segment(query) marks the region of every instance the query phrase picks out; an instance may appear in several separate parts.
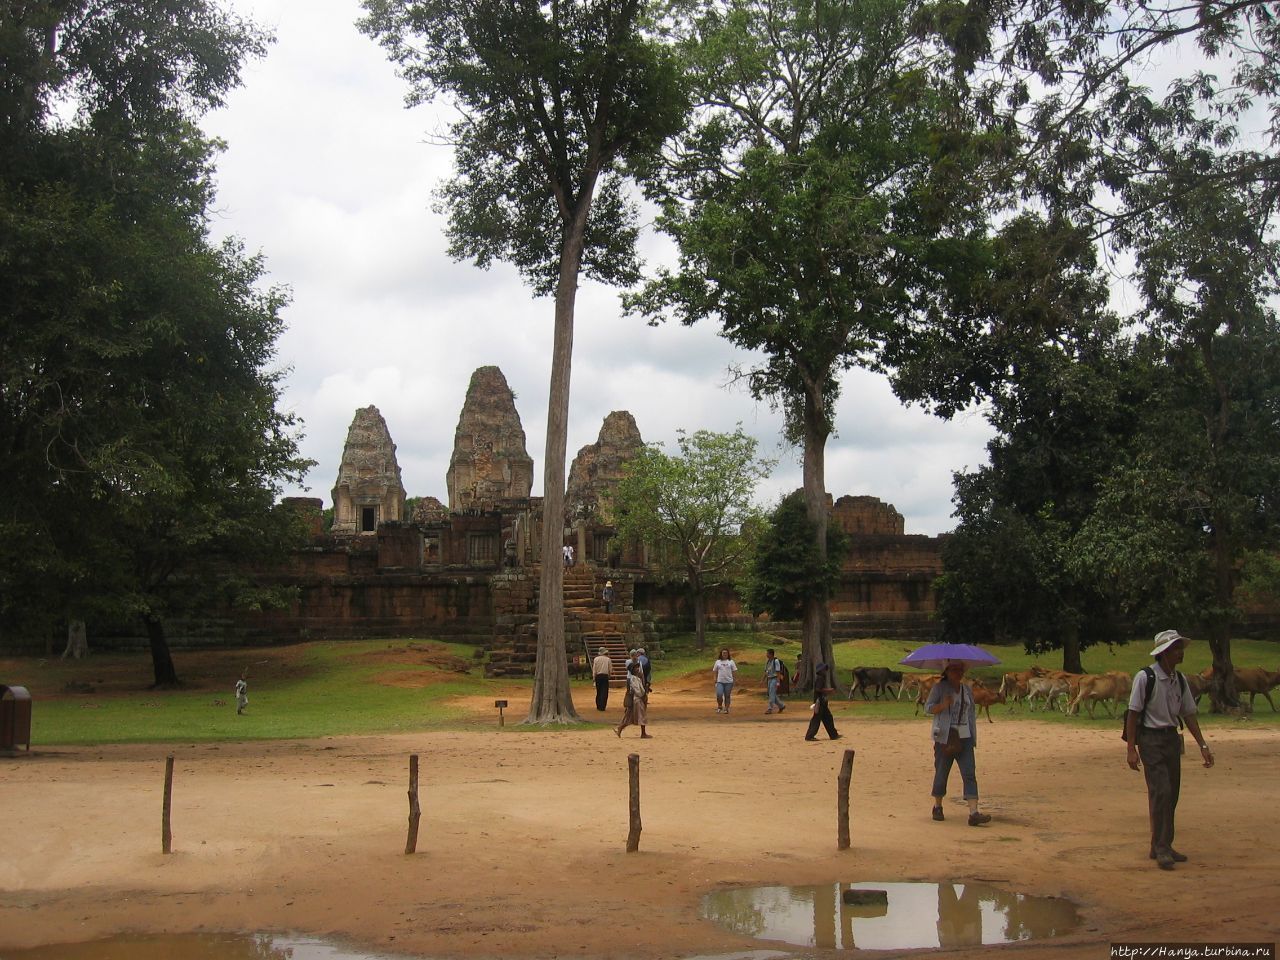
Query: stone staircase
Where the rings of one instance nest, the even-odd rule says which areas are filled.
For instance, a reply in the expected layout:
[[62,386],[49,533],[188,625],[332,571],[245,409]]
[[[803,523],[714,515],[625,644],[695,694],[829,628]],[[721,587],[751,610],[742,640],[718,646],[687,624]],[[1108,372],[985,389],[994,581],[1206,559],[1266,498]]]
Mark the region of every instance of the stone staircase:
[[[602,571],[583,565],[576,565],[565,570],[563,583],[565,646],[571,676],[589,676],[591,662],[601,647],[605,648],[612,662],[611,685],[625,685],[625,665],[629,648],[645,645],[651,654],[654,643],[645,639],[652,631],[646,628],[647,619],[632,609],[632,584],[614,576],[612,571]],[[533,600],[527,613],[510,618],[510,631],[498,636],[496,631],[485,669],[486,676],[533,676],[537,652],[537,593],[540,571],[528,571],[528,579],[534,585]],[[600,595],[605,579],[614,579],[616,596],[612,612],[606,613]]]

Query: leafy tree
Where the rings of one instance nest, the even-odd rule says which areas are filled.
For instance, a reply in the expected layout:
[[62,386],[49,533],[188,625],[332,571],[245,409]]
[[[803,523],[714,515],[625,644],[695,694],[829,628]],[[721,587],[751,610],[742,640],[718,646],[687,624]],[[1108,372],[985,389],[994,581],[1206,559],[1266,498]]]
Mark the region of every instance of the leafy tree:
[[[630,303],[656,319],[671,312],[687,324],[713,317],[727,339],[763,357],[745,376],[755,396],[776,402],[786,414],[789,439],[803,444],[804,495],[819,565],[827,551],[828,510],[824,460],[842,371],[854,366],[880,368],[885,346],[900,325],[927,322],[965,300],[970,277],[982,266],[986,208],[994,192],[984,175],[985,153],[999,149],[999,137],[977,136],[962,100],[946,81],[946,52],[923,32],[925,5],[914,0],[735,0],[699,7],[688,45],[700,108],[697,123],[672,157],[659,225],[679,242],[679,267],[661,275]],[[806,594],[803,649],[807,664],[832,661],[830,614],[821,590]],[[813,680],[810,666],[800,686]]]
[[294,419],[275,410],[282,373],[269,369],[280,328],[281,292],[259,290],[263,264],[233,244],[211,245],[206,230],[214,148],[193,123],[236,82],[241,59],[264,49],[261,33],[201,0],[159,0],[154,3],[30,3],[8,8],[0,23],[6,69],[0,97],[5,134],[0,166],[0,480],[14,492],[0,514],[0,616],[19,629],[32,629],[44,617],[80,619],[139,617],[149,629],[156,684],[179,682],[162,628],[165,618],[208,601],[260,603],[269,596],[250,584],[245,564],[279,557],[297,529],[294,517],[272,505],[283,480],[299,480],[308,463],[297,456]]
[[638,274],[635,247],[637,216],[624,191],[627,165],[642,165],[683,120],[686,108],[674,53],[656,37],[650,7],[641,0],[572,0],[555,3],[443,0],[364,0],[363,31],[379,40],[411,86],[410,105],[446,95],[462,114],[449,128],[458,173],[441,190],[441,206],[449,214],[450,253],[484,267],[497,260],[514,263],[538,295],[555,294],[555,319],[544,472],[543,559],[540,586],[538,656],[527,723],[576,721],[568,680],[564,639],[561,548],[574,307],[580,274],[608,283],[632,283]]
[[1187,176],[1171,181],[1163,173],[1143,183],[1143,190],[1171,198],[1161,205],[1160,214],[1129,225],[1127,240],[1135,250],[1147,324],[1136,348],[1159,365],[1150,400],[1136,424],[1131,458],[1109,477],[1083,535],[1074,563],[1103,582],[1131,616],[1148,625],[1181,622],[1206,631],[1213,655],[1214,679],[1210,695],[1220,710],[1237,706],[1229,641],[1239,616],[1236,594],[1244,561],[1253,553],[1280,548],[1280,517],[1274,497],[1280,482],[1280,327],[1274,308],[1279,248],[1268,237],[1276,199],[1266,185],[1235,185],[1202,177],[1212,158],[1197,154],[1181,157]]
[[745,434],[740,426],[731,434],[700,430],[690,435],[679,432],[679,455],[668,455],[653,445],[645,446],[627,466],[614,495],[615,539],[624,542],[640,541],[652,547],[656,572],[676,575],[684,579],[693,598],[698,649],[705,648],[706,597],[715,587],[736,581],[753,546],[751,534],[757,524],[758,512],[753,503],[755,488],[770,472],[775,461],[756,458],[757,440]]
[[[960,63],[972,71],[975,107],[1014,130],[1023,148],[1017,156],[1029,191],[1044,197],[1054,211],[1068,211],[1103,234],[1178,197],[1179,193],[1149,195],[1146,205],[1117,204],[1114,199],[1131,181],[1177,172],[1179,164],[1170,157],[1150,153],[1151,140],[1173,137],[1221,152],[1220,163],[1198,175],[1202,182],[1266,183],[1276,181],[1276,156],[1258,145],[1275,142],[1280,120],[1280,26],[1266,0],[1185,5],[1174,0],[1111,0],[1105,3],[1063,4],[1056,0],[986,0],[976,3],[938,5],[936,20],[960,53]],[[1239,129],[1257,129],[1256,145],[1240,149]]]
[[802,491],[796,491],[780,500],[758,536],[755,553],[741,591],[745,605],[754,614],[767,614],[775,620],[798,619],[813,601],[827,603],[839,579],[841,563],[849,548],[848,537],[838,528],[829,529],[826,557],[820,556],[816,548],[816,539]]
[[944,574],[939,580],[939,609],[945,639],[964,642],[1019,640],[1032,652],[1062,649],[1064,669],[1081,672],[1081,652],[1093,643],[1118,640],[1114,606],[1106,601],[1106,589],[1068,562],[1078,548],[1075,539],[1093,512],[1098,490],[1127,451],[1127,439],[1146,377],[1114,335],[1061,341],[1054,346],[1041,346],[1020,359],[1017,380],[990,400],[987,416],[999,433],[988,445],[989,464],[972,473],[956,475],[956,530],[943,547]]

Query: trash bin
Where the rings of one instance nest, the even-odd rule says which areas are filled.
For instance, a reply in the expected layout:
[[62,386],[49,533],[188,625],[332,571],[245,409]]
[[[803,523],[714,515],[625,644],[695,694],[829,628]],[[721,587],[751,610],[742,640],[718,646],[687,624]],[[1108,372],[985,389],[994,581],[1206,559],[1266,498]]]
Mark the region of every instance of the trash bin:
[[31,718],[31,698],[29,692],[25,687],[0,685],[0,750],[14,750],[21,743],[29,752],[30,746]]

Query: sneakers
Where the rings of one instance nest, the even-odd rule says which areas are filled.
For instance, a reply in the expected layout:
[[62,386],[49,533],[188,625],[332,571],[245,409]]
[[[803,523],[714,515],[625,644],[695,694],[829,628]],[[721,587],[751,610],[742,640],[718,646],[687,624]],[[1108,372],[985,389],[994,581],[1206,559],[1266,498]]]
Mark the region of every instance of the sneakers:
[[1156,857],[1157,866],[1163,870],[1174,870],[1175,861],[1169,851],[1158,851]]
[[979,826],[990,822],[992,818],[990,815],[978,812],[970,814],[968,818],[968,825],[973,826]]
[[940,822],[945,821],[945,815],[942,806],[934,806],[932,809],[932,820]]
[[780,703],[777,709],[779,713],[783,712],[786,708],[785,704]]
[[[1170,859],[1174,862],[1188,862],[1188,857],[1184,854],[1180,853],[1172,848],[1168,848],[1167,853]],[[1149,854],[1149,859],[1158,859],[1158,852],[1153,848]]]
[[767,715],[773,714],[775,712],[773,708],[770,708],[763,712]]
[[716,714],[721,714],[725,712],[722,707],[718,706],[716,709]]

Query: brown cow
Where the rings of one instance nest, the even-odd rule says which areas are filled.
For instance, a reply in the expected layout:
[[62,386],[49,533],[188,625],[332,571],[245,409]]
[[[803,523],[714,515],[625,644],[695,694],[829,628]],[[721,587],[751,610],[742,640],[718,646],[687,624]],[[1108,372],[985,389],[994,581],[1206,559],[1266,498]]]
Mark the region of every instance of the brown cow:
[[1197,674],[1184,674],[1190,692],[1194,700],[1198,706],[1201,696],[1207,691],[1212,675],[1212,666]]
[[1270,671],[1260,667],[1244,667],[1235,669],[1235,681],[1238,694],[1248,692],[1250,696],[1249,710],[1253,711],[1254,700],[1258,694],[1263,695],[1276,713],[1276,707],[1270,696],[1270,691],[1280,685],[1280,671]]
[[1042,675],[1042,668],[1035,664],[1030,668],[1020,672],[1009,672],[1004,674],[998,691],[1008,698],[1010,709],[1016,704],[1025,700],[1028,692],[1028,683],[1033,678]]
[[1006,699],[1003,682],[999,691],[993,692],[979,681],[975,681],[972,687],[973,696],[975,705],[975,714],[980,713],[985,708],[987,716],[989,722],[993,722],[990,713],[990,705],[994,703],[1004,703]]
[[1094,703],[1101,701],[1107,709],[1108,714],[1114,716],[1114,712],[1111,706],[1112,701],[1119,703],[1127,699],[1133,679],[1126,673],[1121,671],[1111,671],[1105,674],[1093,675],[1083,675],[1079,678],[1076,693],[1068,705],[1066,713],[1071,714],[1078,714],[1081,701],[1086,703],[1091,720],[1094,716]]

